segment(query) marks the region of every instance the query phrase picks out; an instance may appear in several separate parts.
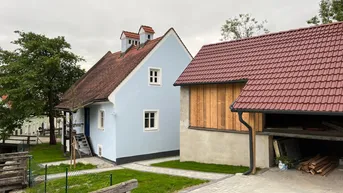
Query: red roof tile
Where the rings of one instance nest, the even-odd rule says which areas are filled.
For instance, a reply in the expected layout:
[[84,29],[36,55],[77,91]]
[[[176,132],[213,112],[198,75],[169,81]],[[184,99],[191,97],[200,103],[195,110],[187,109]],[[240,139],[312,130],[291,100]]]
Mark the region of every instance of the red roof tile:
[[97,101],[101,101],[108,100],[108,97],[115,89],[149,53],[158,43],[164,36],[148,41],[143,47],[139,48],[136,46],[131,46],[125,54],[126,55],[121,56],[121,52],[114,52],[116,53],[107,52],[93,67],[70,88],[63,96],[60,104],[56,106],[56,108],[63,109],[73,109],[84,106]]
[[141,28],[143,28],[145,32],[154,34],[155,33],[152,27],[148,26],[142,25],[139,30],[139,32]]
[[217,43],[203,46],[193,60],[176,81],[175,85],[219,83],[242,80],[247,82],[243,90],[233,105],[233,109],[238,110],[254,111],[277,110],[308,111],[335,112],[343,112],[343,98],[341,95],[343,88],[343,22],[336,23],[276,33],[249,38],[241,40]]
[[122,34],[124,34],[126,37],[134,39],[138,39],[139,41],[140,38],[138,33],[131,32],[125,31],[123,31]]

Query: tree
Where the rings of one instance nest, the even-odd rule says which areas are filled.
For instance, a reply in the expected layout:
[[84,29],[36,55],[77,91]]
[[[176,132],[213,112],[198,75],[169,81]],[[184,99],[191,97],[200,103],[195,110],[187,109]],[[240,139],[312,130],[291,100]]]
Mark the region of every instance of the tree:
[[239,17],[235,17],[232,19],[227,19],[225,23],[221,28],[222,41],[227,40],[236,40],[254,36],[255,35],[259,35],[265,33],[269,33],[269,30],[264,27],[264,26],[267,22],[266,20],[259,22],[254,18],[252,18],[250,14],[239,14]]
[[313,17],[306,22],[309,24],[315,24],[313,25],[325,24],[334,22],[343,21],[343,0],[321,0],[319,4],[319,14]]
[[32,33],[32,32],[27,33],[19,31],[14,31],[20,37],[12,43],[18,47],[15,51],[0,50],[0,96],[4,95],[8,96],[6,100],[10,102],[15,108],[16,117],[23,117],[28,118],[32,116],[46,115],[49,116],[50,130],[50,144],[56,144],[54,122],[57,112],[54,108],[60,101],[62,94],[77,80],[86,72],[76,64],[84,59],[72,53],[70,44],[66,42],[65,38],[60,36],[53,38],[49,38],[44,35]]
[[16,112],[15,106],[10,108],[4,101],[0,101],[0,118],[1,116],[0,123],[0,141],[1,139],[3,144],[7,138],[12,134],[15,129],[21,126],[24,120],[24,117],[20,117],[21,114]]

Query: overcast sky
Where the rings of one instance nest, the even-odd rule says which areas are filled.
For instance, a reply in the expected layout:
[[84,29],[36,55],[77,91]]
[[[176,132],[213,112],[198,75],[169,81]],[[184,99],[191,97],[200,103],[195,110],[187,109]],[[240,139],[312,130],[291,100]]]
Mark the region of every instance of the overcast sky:
[[65,36],[67,41],[71,43],[73,52],[84,57],[87,61],[80,65],[87,70],[93,65],[108,51],[114,52],[120,50],[120,42],[119,38],[122,30],[137,32],[141,24],[152,26],[156,32],[155,37],[162,35],[173,26],[194,57],[202,45],[219,41],[220,37],[220,28],[226,19],[234,17],[241,13],[249,13],[259,21],[268,20],[267,28],[273,32],[309,26],[305,22],[317,13],[319,0],[203,0],[127,0],[95,0],[91,1],[83,0],[0,0],[0,47],[7,49],[14,49],[10,42],[18,37],[12,31],[21,30],[44,34],[50,37],[59,36]]

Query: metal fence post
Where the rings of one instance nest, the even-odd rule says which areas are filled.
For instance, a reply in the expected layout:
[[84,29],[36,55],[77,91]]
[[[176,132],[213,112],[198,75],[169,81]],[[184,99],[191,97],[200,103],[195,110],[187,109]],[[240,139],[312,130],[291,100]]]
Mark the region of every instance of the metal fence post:
[[47,187],[47,165],[45,165],[45,178],[44,191],[46,193]]
[[29,159],[29,187],[32,187],[32,156],[30,156]]
[[112,174],[110,174],[110,186],[112,186]]
[[66,181],[65,192],[68,193],[68,169],[66,166]]

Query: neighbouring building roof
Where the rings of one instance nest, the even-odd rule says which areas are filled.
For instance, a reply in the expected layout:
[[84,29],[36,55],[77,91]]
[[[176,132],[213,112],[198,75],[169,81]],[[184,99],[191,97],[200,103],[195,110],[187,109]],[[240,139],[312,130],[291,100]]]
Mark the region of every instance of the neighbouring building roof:
[[203,46],[197,55],[176,81],[174,85],[206,84],[213,83],[226,83],[238,81],[247,82],[239,96],[231,107],[233,111],[253,111],[266,112],[270,111],[315,112],[343,112],[343,22],[336,23],[275,33],[239,40],[212,44]]
[[139,30],[139,32],[142,27],[145,32],[154,34],[155,33],[152,27],[148,26],[142,25]]
[[123,33],[127,38],[137,39],[140,39],[139,34],[137,33],[125,31],[123,31],[121,35],[121,37]]
[[132,45],[123,55],[120,51],[114,53],[108,52],[82,77],[64,94],[61,103],[55,107],[61,109],[74,109],[99,101],[107,101],[109,96],[115,89],[131,72],[150,52],[158,43],[164,36],[148,41],[143,47],[139,47]]

